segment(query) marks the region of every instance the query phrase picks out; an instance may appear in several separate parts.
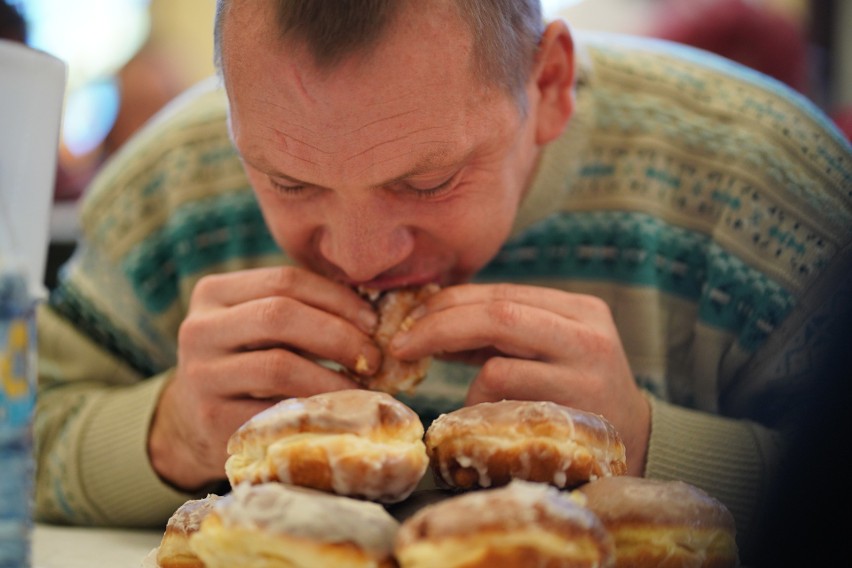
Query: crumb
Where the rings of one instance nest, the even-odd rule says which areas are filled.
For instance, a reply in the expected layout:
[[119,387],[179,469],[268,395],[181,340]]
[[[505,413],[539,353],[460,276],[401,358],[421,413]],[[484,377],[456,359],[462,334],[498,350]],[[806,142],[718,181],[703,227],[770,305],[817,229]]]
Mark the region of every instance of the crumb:
[[366,359],[365,355],[359,354],[356,359],[354,370],[358,373],[363,374],[369,372],[369,366]]
[[410,316],[407,316],[401,323],[399,329],[402,331],[408,331],[414,325],[415,321],[415,319]]

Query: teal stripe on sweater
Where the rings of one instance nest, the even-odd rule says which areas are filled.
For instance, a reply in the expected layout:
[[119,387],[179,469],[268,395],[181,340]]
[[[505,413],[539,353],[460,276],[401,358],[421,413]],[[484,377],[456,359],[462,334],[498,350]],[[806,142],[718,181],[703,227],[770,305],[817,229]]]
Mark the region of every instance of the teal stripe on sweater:
[[110,317],[106,316],[90,301],[79,290],[71,280],[65,282],[51,293],[50,306],[99,345],[124,361],[133,368],[146,376],[152,375],[162,370],[160,366],[124,332],[117,328]]
[[567,213],[551,216],[507,244],[480,276],[484,280],[535,279],[557,277],[605,281],[622,284],[651,287],[698,303],[700,319],[710,325],[738,334],[742,347],[755,350],[793,307],[792,295],[778,284],[719,247],[706,235],[676,227],[643,213],[608,211]]
[[121,267],[146,309],[156,313],[166,310],[179,295],[179,283],[185,276],[199,273],[229,260],[274,253],[280,251],[267,230],[261,213],[250,190],[218,196],[191,203],[178,209],[162,229],[150,235],[128,254]]

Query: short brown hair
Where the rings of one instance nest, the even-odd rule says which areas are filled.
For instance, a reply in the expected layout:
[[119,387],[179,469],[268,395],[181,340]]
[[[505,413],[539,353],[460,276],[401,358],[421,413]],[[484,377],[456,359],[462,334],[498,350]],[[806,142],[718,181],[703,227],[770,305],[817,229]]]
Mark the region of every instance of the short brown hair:
[[[461,17],[471,31],[474,43],[474,73],[487,83],[495,85],[507,92],[523,105],[525,101],[524,88],[533,64],[544,26],[539,0],[453,0]],[[383,32],[403,6],[407,5],[414,10],[425,0],[291,0],[271,0],[276,3],[278,23],[282,36],[292,37],[304,43],[320,68],[330,68],[348,53],[367,50],[380,40]],[[217,0],[214,30],[215,63],[220,72],[222,67],[221,54],[222,29],[224,16],[232,4],[232,0]]]

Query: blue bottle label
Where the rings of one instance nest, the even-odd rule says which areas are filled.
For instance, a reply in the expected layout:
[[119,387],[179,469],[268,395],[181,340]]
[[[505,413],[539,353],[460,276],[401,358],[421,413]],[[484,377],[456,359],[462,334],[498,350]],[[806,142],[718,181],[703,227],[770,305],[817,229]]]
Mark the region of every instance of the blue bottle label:
[[0,568],[28,568],[31,564],[31,542],[34,459],[33,454],[32,419],[34,410],[36,386],[36,335],[34,309],[14,310],[7,308],[0,315],[0,462],[2,466],[0,477]]
[[35,393],[34,377],[35,333],[32,317],[0,318],[0,424],[12,429],[27,428],[32,418]]

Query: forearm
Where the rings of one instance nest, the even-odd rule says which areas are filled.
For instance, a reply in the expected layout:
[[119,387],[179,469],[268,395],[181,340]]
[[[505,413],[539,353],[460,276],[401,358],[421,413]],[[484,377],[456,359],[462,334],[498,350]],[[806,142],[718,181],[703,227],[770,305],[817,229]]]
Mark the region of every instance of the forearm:
[[149,463],[146,444],[149,426],[163,383],[161,376],[144,380],[129,369],[111,358],[84,337],[75,333],[49,310],[42,310],[39,317],[40,345],[40,381],[35,423],[36,455],[36,517],[43,521],[95,525],[149,526],[162,524],[179,504],[185,501],[188,496],[176,492],[158,478]]
[[39,448],[36,494],[36,513],[39,520],[77,524],[124,526],[160,526],[175,509],[189,497],[172,489],[160,480],[151,467],[146,452],[148,424],[163,380],[157,377],[129,387],[77,388],[55,389],[41,397],[37,411],[36,428]]
[[650,478],[679,479],[702,488],[725,504],[733,514],[737,524],[738,542],[742,552],[747,552],[756,539],[760,517],[766,507],[772,480],[776,472],[781,450],[779,434],[753,422],[731,419],[681,408],[650,397],[652,410],[652,428],[646,463],[645,476]]

